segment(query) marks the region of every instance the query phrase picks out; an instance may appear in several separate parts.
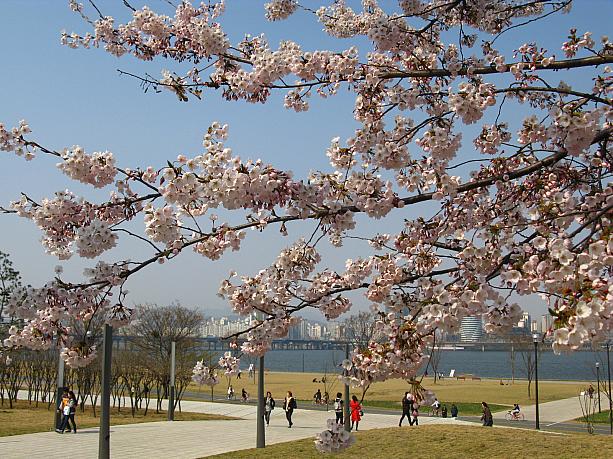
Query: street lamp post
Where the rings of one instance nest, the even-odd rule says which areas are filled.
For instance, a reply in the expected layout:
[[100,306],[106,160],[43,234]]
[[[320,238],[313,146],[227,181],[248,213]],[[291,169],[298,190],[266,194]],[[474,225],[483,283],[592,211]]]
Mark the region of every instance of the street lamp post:
[[535,428],[540,430],[539,407],[539,403],[538,380],[538,344],[540,337],[539,333],[532,334],[534,344],[535,360],[535,386],[536,408],[536,413]]
[[610,340],[606,342],[607,358],[608,384],[609,410],[610,434],[613,435],[613,395],[611,391],[611,374],[610,351],[610,346],[611,342]]
[[61,410],[62,396],[64,388],[64,377],[65,363],[60,352],[59,354],[57,377],[56,404],[56,410],[54,420],[54,426],[55,430],[59,430],[61,424],[62,416]]
[[264,357],[263,355],[259,357],[258,380],[258,393],[257,410],[256,433],[256,448],[265,448],[265,432],[264,419],[265,407],[264,384],[264,376],[265,370],[264,365]]
[[[349,432],[351,429],[350,408],[349,406],[350,402],[349,393],[349,385],[347,381],[345,381],[344,390],[344,402],[343,406],[344,416],[344,429]],[[345,343],[345,357],[348,361],[349,357],[349,343]],[[344,369],[344,376],[348,378],[348,371]]]
[[599,362],[596,362],[595,367],[596,365],[597,381],[597,388],[598,408],[598,412],[601,413],[601,408],[600,389],[600,384],[599,369],[600,365]]
[[174,421],[175,399],[175,373],[176,351],[176,342],[172,340],[171,345],[171,351],[170,374],[170,378],[168,408],[167,413],[168,421]]

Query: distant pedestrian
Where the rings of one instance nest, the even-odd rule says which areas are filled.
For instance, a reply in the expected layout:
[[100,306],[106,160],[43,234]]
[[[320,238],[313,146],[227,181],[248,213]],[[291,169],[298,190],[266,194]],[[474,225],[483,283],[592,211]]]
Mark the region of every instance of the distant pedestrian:
[[318,389],[314,395],[314,403],[317,404],[321,404],[322,398],[322,394],[320,389]]
[[402,405],[402,415],[399,422],[399,426],[400,428],[405,417],[406,417],[410,425],[412,425],[411,415],[413,407],[413,400],[412,396],[409,392],[405,392],[405,394],[401,401]]
[[339,424],[343,424],[344,422],[344,415],[343,411],[344,407],[344,402],[342,398],[342,394],[339,392],[337,392],[335,401],[334,402],[334,408],[336,419],[336,423]]
[[412,416],[412,420],[411,425],[418,425],[418,415],[419,417],[418,405],[415,405],[414,403],[413,407]]
[[274,400],[270,391],[269,390],[266,394],[265,405],[265,410],[264,414],[267,427],[268,426],[270,421],[271,412],[274,410],[275,406],[275,400]]
[[441,414],[443,418],[447,418],[448,417],[448,413],[447,406],[445,405],[443,405],[441,409]]
[[234,391],[232,385],[229,385],[227,392],[227,396],[228,400],[232,400],[234,397]]
[[237,379],[241,379],[242,373],[242,372],[239,367],[237,374]]
[[487,426],[492,427],[493,425],[493,417],[490,409],[487,403],[486,402],[482,402],[482,414],[483,412],[481,419],[483,422],[483,426]]
[[356,395],[353,395],[350,403],[351,421],[351,431],[355,427],[356,432],[358,429],[359,423],[363,414],[362,407],[360,404]]
[[[78,404],[77,402],[77,398],[73,391],[69,389],[68,393],[69,397],[69,405],[70,407],[69,418],[67,422],[68,432],[72,431],[75,435],[77,432],[77,428],[75,420],[76,408]],[[72,422],[72,428],[70,427]]]
[[595,390],[591,384],[590,385],[587,391],[588,393],[589,398],[592,399],[595,392]]
[[329,396],[328,392],[326,391],[324,394],[322,402],[323,404],[328,405],[330,397]]
[[293,411],[297,408],[297,404],[295,399],[291,391],[288,391],[286,397],[284,401],[283,407],[286,413],[286,418],[288,422],[288,428],[291,428],[293,424],[292,417]]
[[248,372],[250,378],[254,376],[255,375],[255,371],[254,364],[252,363],[249,365]]
[[450,413],[452,418],[456,418],[458,415],[458,409],[456,405],[454,404],[451,405]]
[[241,393],[241,398],[243,402],[247,402],[249,398],[249,394],[247,392],[244,388],[242,388]]
[[440,403],[436,397],[435,399],[431,406],[432,406],[432,408],[434,416],[439,416],[439,412],[441,404]]

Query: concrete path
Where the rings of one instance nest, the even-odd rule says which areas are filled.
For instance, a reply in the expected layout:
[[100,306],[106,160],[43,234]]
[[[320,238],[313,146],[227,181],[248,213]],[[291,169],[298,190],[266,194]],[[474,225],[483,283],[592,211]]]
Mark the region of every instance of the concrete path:
[[[249,405],[188,401],[182,401],[182,411],[219,414],[243,418],[235,421],[197,421],[157,422],[116,426],[111,427],[111,455],[112,459],[155,458],[165,459],[172,458],[190,459],[255,447],[256,419],[256,406]],[[38,433],[5,437],[0,437],[0,456],[4,459],[16,459],[20,458],[35,459],[97,458],[98,442],[98,428],[81,429],[77,434]],[[333,412],[297,409],[294,413],[294,427],[289,429],[282,409],[274,409],[271,424],[266,430],[267,445],[311,437],[325,429],[326,419],[335,417]],[[360,430],[397,426],[399,417],[396,413],[392,415],[367,413],[360,424]],[[440,423],[474,425],[474,423],[451,419],[420,417],[420,424]]]
[[[539,414],[540,422],[551,425],[575,419],[581,417],[582,413],[581,406],[578,397],[563,399],[539,404]],[[525,420],[534,422],[536,418],[536,405],[531,405],[527,406],[522,406],[521,410],[525,416]],[[504,419],[507,411],[493,413],[494,419]]]

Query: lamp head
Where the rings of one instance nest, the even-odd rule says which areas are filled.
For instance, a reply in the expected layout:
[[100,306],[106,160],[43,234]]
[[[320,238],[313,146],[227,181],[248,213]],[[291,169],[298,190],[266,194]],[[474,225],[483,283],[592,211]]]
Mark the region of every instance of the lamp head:
[[532,336],[534,344],[535,343],[537,343],[540,339],[540,335],[538,333],[534,333]]
[[597,362],[595,364],[596,368],[599,368],[600,364],[601,363]]

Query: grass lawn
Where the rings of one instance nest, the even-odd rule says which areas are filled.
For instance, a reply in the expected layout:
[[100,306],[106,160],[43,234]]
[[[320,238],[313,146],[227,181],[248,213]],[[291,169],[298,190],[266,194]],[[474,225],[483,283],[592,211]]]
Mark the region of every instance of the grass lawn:
[[[472,458],[476,457],[499,458],[594,458],[610,458],[613,447],[613,439],[608,436],[591,436],[583,434],[560,435],[516,429],[489,428],[466,426],[451,426],[436,425],[405,428],[375,429],[357,433],[357,441],[352,447],[331,457],[340,459],[347,458],[405,458],[409,457],[430,458]],[[313,438],[273,445],[260,450],[252,449],[211,456],[218,459],[255,459],[320,458],[325,457],[314,448]]]
[[[27,401],[20,400],[13,404],[13,409],[9,408],[6,400],[4,406],[0,406],[0,436],[6,436],[38,432],[53,431],[54,410],[47,410],[46,404],[40,404],[38,408],[33,405],[29,405]],[[117,409],[111,409],[111,425],[129,424],[162,421],[167,420],[167,412],[162,412],[157,414],[149,409],[147,416],[137,413],[133,418],[129,408],[117,413]],[[95,411],[98,417],[94,417],[90,407],[86,407],[85,412],[78,410],[75,417],[78,428],[94,427],[99,426],[100,418],[100,410]],[[180,421],[205,420],[231,420],[235,418],[218,415],[181,412],[175,411],[175,420]]]
[[[461,403],[479,403],[483,401],[494,404],[508,406],[517,403],[521,405],[531,405],[535,400],[527,398],[527,381],[516,380],[514,384],[500,385],[500,380],[468,380],[444,379],[434,384],[432,378],[424,378],[424,385],[435,392],[439,400],[445,401],[450,408],[450,402]],[[276,400],[283,399],[288,389],[300,400],[312,400],[313,395],[318,388],[324,393],[324,384],[312,380],[320,381],[323,375],[314,373],[296,373],[266,372],[266,390],[271,391]],[[559,382],[539,381],[539,398],[541,403],[566,398],[574,397],[590,383],[580,382]],[[391,380],[373,384],[366,395],[365,402],[380,401],[399,402],[409,386],[404,380]],[[233,378],[232,383],[236,396],[240,397],[241,388],[245,388],[252,398],[257,394],[257,387],[253,380],[245,372],[240,380]],[[332,399],[337,392],[342,392],[342,386],[333,374],[326,376],[330,382],[327,389]],[[215,394],[219,396],[225,395],[228,387],[227,380],[223,379],[221,383],[215,387]],[[204,395],[211,394],[208,386],[199,387],[193,384],[189,388],[190,392],[200,392]],[[361,392],[353,390],[359,397]]]
[[[596,412],[594,416],[593,421],[594,423],[598,423],[609,424],[610,422],[609,414],[609,410],[604,411],[606,410],[602,409],[601,413]],[[581,417],[576,419],[575,420],[575,421],[583,423],[585,418]]]

